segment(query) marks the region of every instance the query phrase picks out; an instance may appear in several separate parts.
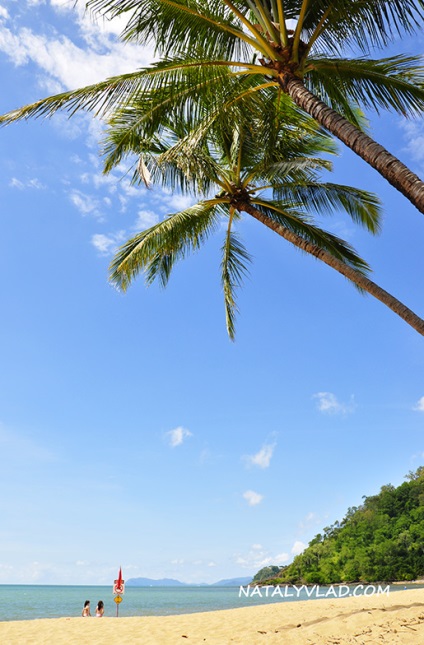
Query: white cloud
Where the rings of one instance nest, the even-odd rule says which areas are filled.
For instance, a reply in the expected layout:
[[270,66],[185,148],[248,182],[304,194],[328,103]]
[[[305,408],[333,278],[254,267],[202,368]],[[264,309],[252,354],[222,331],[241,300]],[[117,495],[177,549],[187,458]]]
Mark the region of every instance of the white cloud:
[[27,186],[30,188],[39,189],[43,189],[46,187],[36,178],[34,178],[27,181]]
[[268,468],[275,448],[275,444],[265,444],[256,454],[244,456],[244,460],[246,461],[247,465],[253,466],[257,466],[263,469]]
[[116,251],[117,247],[121,245],[124,240],[126,236],[124,231],[119,231],[119,232],[112,234],[107,235],[103,234],[96,234],[92,236],[91,241],[92,244],[97,250],[101,255],[108,255],[112,254]]
[[295,541],[292,547],[291,551],[292,555],[298,555],[303,552],[307,545],[301,541]]
[[330,392],[319,392],[315,394],[314,393],[313,398],[317,399],[317,406],[319,411],[324,413],[331,414],[346,414],[351,413],[355,410],[356,406],[353,395],[352,395],[349,403],[340,402],[334,394]]
[[161,190],[160,200],[161,200],[162,209],[173,212],[184,210],[189,207],[196,203],[197,201],[193,196],[189,195],[181,195],[181,194],[172,192],[172,190],[166,187],[162,187]]
[[24,190],[28,188],[31,189],[44,189],[45,187],[37,178],[33,178],[25,181],[22,181],[14,177],[10,180],[9,185],[10,187],[19,189],[20,190]]
[[[87,147],[94,147],[94,138],[92,134],[92,124],[94,119],[90,114],[82,113],[74,114],[71,119],[68,114],[57,112],[51,120],[53,126],[60,137],[69,140],[76,140],[84,135],[84,142]],[[98,166],[99,162],[96,157],[96,166]],[[93,156],[90,160],[91,164],[93,164]],[[96,141],[95,146],[99,145]]]
[[424,161],[424,124],[421,122],[406,121],[402,119],[400,126],[404,133],[407,143],[405,147],[406,152],[408,152],[415,161],[422,162]]
[[417,403],[413,408],[413,410],[418,411],[424,412],[424,396],[420,398]]
[[116,177],[112,174],[105,175],[99,173],[91,175],[85,174],[84,177],[87,184],[91,180],[94,186],[98,189],[106,188],[110,194],[116,193],[119,185]]
[[73,190],[69,195],[70,200],[83,216],[90,215],[100,218],[102,217],[99,209],[100,205],[99,201],[95,197],[86,194],[78,190]]
[[125,180],[121,180],[121,186],[124,193],[129,197],[133,197],[140,198],[141,192],[143,189],[137,186],[131,184],[131,182],[127,179],[123,179]]
[[[90,19],[90,15],[80,3],[76,8],[73,2],[55,0],[51,5],[60,10],[69,10],[69,19],[74,20],[84,43],[83,47],[78,46],[66,36],[51,31],[47,34],[37,33],[25,26],[17,27],[15,23],[9,30],[6,26],[9,15],[5,9],[1,7],[0,18],[3,22],[3,27],[0,33],[0,49],[18,66],[34,63],[51,79],[59,81],[64,88],[71,89],[91,84],[122,73],[131,71],[147,65],[153,60],[153,48],[133,44],[118,42],[116,35],[120,32],[127,17],[120,21],[99,20],[95,23]],[[38,4],[33,0],[32,5]]]
[[169,445],[172,447],[176,447],[180,445],[188,438],[193,435],[190,431],[180,426],[176,428],[167,432],[166,435],[168,437]]
[[262,548],[254,548],[258,545],[253,545],[247,554],[238,554],[234,556],[235,563],[240,567],[254,571],[255,573],[260,569],[266,566],[275,565],[281,565],[288,561],[290,557],[288,553],[282,553],[274,554]]
[[243,497],[247,502],[249,506],[255,506],[259,504],[263,499],[263,495],[251,490],[247,490],[247,491],[243,493]]
[[268,556],[260,560],[251,560],[245,557],[240,556],[235,559],[236,564],[244,568],[250,568],[259,569],[265,566],[270,565],[273,561],[272,557]]
[[149,228],[155,224],[158,223],[159,219],[157,215],[153,211],[145,210],[140,210],[137,215],[137,219],[133,227],[134,230],[139,231]]
[[191,206],[196,202],[192,196],[186,195],[174,194],[164,201],[166,205],[172,208],[172,210],[178,212],[186,209]]

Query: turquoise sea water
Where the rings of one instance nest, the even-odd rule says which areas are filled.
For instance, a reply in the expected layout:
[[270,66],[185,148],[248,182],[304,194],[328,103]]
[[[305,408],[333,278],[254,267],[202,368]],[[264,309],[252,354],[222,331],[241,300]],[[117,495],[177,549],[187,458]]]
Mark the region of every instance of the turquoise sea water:
[[[239,595],[239,587],[127,587],[122,602],[119,607],[119,616],[125,617],[132,616],[181,614],[234,608],[274,602],[283,603],[307,599],[306,593],[302,592],[299,597],[265,596],[265,591],[262,598],[257,595],[247,597]],[[91,612],[93,615],[98,600],[104,600],[106,616],[116,616],[116,609],[111,586],[55,586],[33,585],[0,585],[0,621],[80,616],[85,599],[91,601]],[[392,587],[390,593],[401,591],[403,587]],[[319,587],[321,595],[327,591],[328,587]],[[417,585],[408,585],[409,588],[417,588]],[[316,598],[314,593],[309,600]]]
[[[21,620],[70,616],[80,616],[84,601],[90,599],[92,616],[98,600],[104,600],[106,616],[116,616],[116,606],[111,586],[59,586],[25,585],[0,585],[0,620]],[[164,615],[198,612],[239,607],[255,603],[255,599],[239,598],[239,587],[131,587],[127,586],[119,609],[119,616]]]

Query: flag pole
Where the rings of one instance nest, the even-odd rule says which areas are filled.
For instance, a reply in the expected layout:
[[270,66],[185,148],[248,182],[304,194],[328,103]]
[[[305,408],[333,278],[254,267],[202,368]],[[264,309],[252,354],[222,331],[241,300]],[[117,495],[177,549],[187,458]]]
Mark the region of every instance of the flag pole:
[[114,595],[114,600],[116,604],[116,617],[119,617],[119,605],[122,601],[122,596],[124,593],[125,587],[125,583],[122,577],[122,567],[120,567],[118,577],[118,579],[114,581],[113,591]]

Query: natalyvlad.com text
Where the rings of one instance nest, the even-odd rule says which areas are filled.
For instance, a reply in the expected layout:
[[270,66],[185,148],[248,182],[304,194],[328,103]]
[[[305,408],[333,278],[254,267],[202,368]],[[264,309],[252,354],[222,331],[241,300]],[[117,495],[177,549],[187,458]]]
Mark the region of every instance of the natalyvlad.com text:
[[384,587],[380,585],[365,585],[361,584],[353,586],[345,585],[333,585],[323,587],[319,585],[314,585],[310,586],[304,585],[299,586],[293,585],[279,585],[275,586],[267,585],[261,586],[257,585],[244,587],[240,585],[239,592],[239,597],[254,598],[271,598],[277,596],[283,598],[300,598],[305,599],[313,597],[316,598],[339,598],[351,596],[370,596],[384,594],[389,595],[390,591],[390,584]]

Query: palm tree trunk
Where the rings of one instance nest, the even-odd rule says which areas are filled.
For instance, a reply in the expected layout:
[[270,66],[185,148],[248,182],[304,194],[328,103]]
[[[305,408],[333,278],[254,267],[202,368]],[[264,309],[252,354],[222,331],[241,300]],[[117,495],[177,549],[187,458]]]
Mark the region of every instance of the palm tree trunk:
[[291,74],[284,74],[278,78],[280,85],[291,97],[295,104],[311,116],[321,125],[363,159],[376,170],[392,185],[404,195],[420,212],[424,214],[424,182],[406,166],[382,146],[376,142],[323,102],[308,90],[301,79]]
[[358,286],[361,289],[367,292],[379,300],[419,333],[424,336],[424,320],[418,316],[411,310],[393,296],[366,277],[358,271],[333,256],[325,250],[314,244],[305,240],[300,236],[294,233],[284,226],[276,222],[247,202],[242,204],[238,203],[237,208],[246,212],[269,228],[300,249],[314,256],[343,275]]

